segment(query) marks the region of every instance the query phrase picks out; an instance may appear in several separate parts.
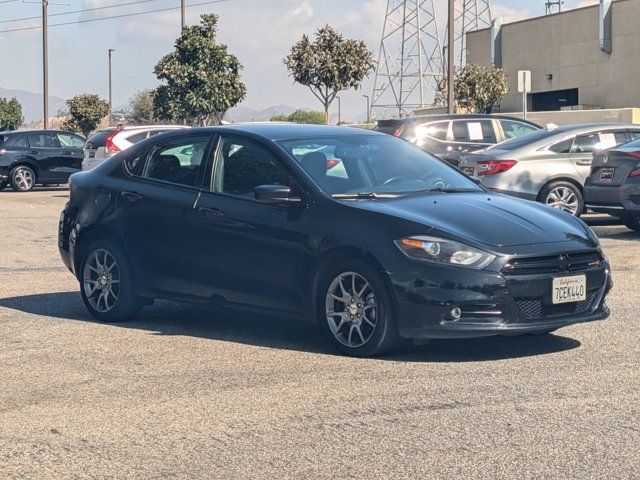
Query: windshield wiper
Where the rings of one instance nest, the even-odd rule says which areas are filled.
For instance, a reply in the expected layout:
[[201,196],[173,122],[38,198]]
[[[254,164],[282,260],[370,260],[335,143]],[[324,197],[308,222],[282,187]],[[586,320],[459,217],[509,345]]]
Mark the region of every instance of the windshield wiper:
[[479,189],[463,188],[457,188],[449,187],[451,188],[443,187],[438,187],[436,188],[423,190],[423,192],[431,192],[454,193],[476,192],[480,192],[483,191]]
[[347,193],[331,194],[332,198],[339,199],[373,199],[378,198],[381,196],[373,192],[357,192],[355,193]]

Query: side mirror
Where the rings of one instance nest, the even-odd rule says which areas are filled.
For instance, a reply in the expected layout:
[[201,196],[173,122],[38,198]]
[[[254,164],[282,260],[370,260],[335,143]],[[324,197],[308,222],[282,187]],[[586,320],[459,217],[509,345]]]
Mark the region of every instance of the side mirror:
[[294,195],[293,197],[291,188],[287,186],[277,185],[263,185],[255,187],[254,192],[255,200],[266,203],[301,203],[302,199]]

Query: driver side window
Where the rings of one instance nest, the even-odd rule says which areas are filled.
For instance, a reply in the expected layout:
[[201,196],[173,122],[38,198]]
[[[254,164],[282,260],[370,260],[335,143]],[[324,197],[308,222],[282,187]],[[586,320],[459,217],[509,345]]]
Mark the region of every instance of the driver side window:
[[253,199],[255,188],[262,185],[273,185],[292,186],[293,182],[289,174],[277,158],[262,146],[254,142],[245,139],[226,137],[222,136],[216,156],[216,165],[212,180],[212,191],[230,195]]

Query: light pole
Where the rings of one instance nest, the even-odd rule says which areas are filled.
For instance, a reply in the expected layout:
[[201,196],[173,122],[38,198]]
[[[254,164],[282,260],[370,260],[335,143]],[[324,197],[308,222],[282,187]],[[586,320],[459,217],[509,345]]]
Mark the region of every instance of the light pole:
[[455,0],[448,0],[448,23],[447,56],[447,63],[448,91],[447,99],[448,105],[448,114],[454,114],[455,112],[454,78],[455,72],[454,64],[455,46]]
[[186,9],[185,0],[181,0],[181,28],[183,31],[186,25]]
[[335,96],[338,101],[338,118],[337,125],[340,125],[341,121],[341,99],[339,96]]
[[113,116],[112,90],[112,54],[116,50],[109,48],[108,51],[108,76],[109,98],[109,105],[110,109],[109,118],[109,125],[112,126]]
[[362,95],[366,100],[366,106],[367,104],[366,111],[366,123],[369,124],[370,122],[370,99],[368,95]]

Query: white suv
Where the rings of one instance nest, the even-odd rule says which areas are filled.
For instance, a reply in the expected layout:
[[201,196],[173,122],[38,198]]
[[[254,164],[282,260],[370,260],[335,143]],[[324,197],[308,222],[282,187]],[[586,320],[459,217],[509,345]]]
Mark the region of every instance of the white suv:
[[148,125],[140,126],[113,127],[98,131],[88,138],[84,146],[83,153],[82,170],[90,170],[117,153],[124,150],[145,139],[160,133],[172,130],[190,128],[186,126],[164,125]]

